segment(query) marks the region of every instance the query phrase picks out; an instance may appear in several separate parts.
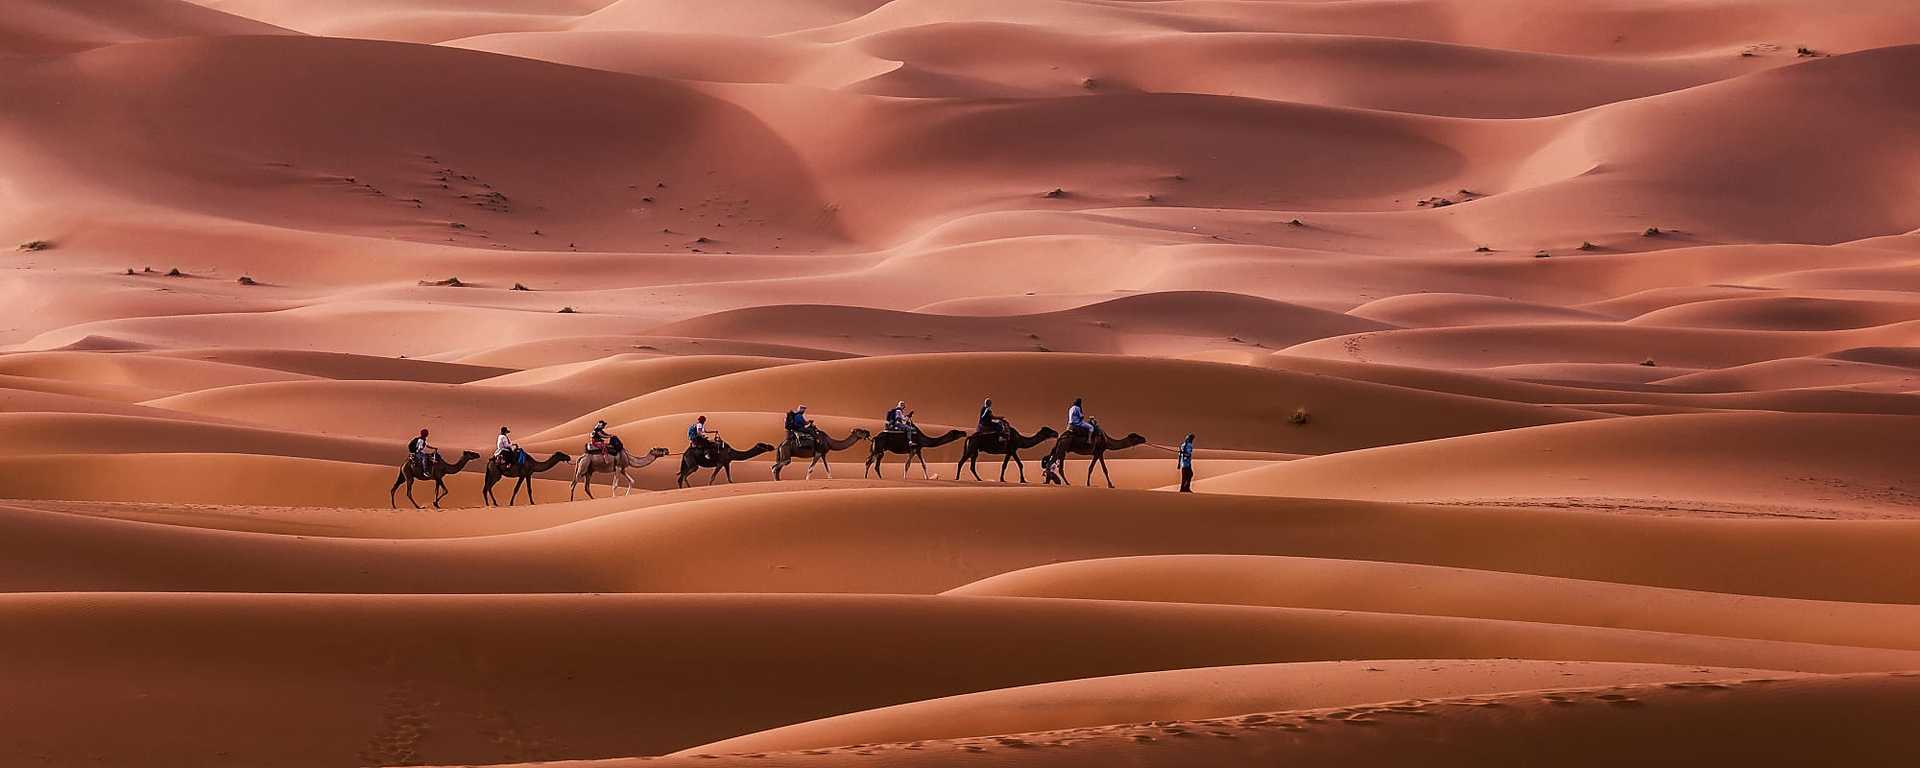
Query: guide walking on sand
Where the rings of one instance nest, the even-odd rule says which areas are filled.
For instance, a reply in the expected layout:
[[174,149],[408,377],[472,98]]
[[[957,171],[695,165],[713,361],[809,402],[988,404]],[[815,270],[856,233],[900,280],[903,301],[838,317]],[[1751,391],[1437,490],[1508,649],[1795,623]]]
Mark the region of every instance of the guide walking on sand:
[[1192,493],[1191,482],[1193,478],[1192,459],[1195,438],[1194,434],[1188,433],[1180,446],[1177,455],[1177,465],[1181,476],[1179,493]]

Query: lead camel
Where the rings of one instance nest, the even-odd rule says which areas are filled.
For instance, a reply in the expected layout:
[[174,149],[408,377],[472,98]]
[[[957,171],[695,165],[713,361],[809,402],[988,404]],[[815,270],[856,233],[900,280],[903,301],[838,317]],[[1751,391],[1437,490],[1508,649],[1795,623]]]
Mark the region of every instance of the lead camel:
[[1071,432],[1060,437],[1049,453],[1062,477],[1065,481],[1065,459],[1070,454],[1091,456],[1086,481],[1086,485],[1091,485],[1091,474],[1096,466],[1100,469],[1109,487],[1114,487],[1105,461],[1105,454],[1110,451],[1119,450],[1147,443],[1146,437],[1134,432],[1118,440],[1114,440],[1096,426],[1090,434],[1082,436]]

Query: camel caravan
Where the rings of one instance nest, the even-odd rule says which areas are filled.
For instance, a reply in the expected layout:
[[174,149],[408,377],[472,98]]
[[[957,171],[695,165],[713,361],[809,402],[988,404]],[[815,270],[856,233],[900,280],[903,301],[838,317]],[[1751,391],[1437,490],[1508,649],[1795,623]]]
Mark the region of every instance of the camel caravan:
[[[731,446],[700,416],[687,428],[688,447],[681,452],[676,487],[689,487],[689,477],[707,469],[709,486],[723,476],[732,483],[731,464],[773,452],[772,476],[776,481],[795,460],[808,459],[804,477],[811,479],[817,468],[833,478],[829,455],[868,444],[862,477],[884,477],[882,465],[888,455],[904,456],[903,475],[918,461],[925,479],[935,479],[922,451],[962,440],[954,477],[961,480],[963,471],[982,481],[977,465],[981,455],[1002,457],[998,480],[1004,483],[1010,463],[1017,471],[1020,484],[1028,481],[1021,452],[1054,441],[1042,462],[1048,483],[1067,484],[1062,470],[1069,455],[1089,456],[1086,485],[1098,467],[1110,488],[1114,486],[1105,461],[1106,453],[1148,443],[1137,432],[1115,439],[1084,413],[1077,397],[1068,411],[1065,433],[1044,426],[1030,435],[1021,434],[1008,420],[994,414],[990,397],[983,403],[975,432],[953,429],[939,435],[927,435],[913,421],[913,413],[902,400],[887,412],[881,432],[858,427],[841,439],[828,435],[806,416],[807,406],[800,405],[786,414],[786,437],[779,447],[761,442],[744,451]],[[535,502],[533,479],[566,462],[575,466],[569,501],[584,484],[587,497],[592,498],[593,477],[606,474],[611,494],[632,493],[637,486],[632,473],[674,453],[660,446],[639,454],[628,451],[618,436],[608,433],[606,421],[598,421],[592,429],[582,455],[576,458],[560,451],[538,461],[512,441],[510,428],[501,427],[493,456],[485,460],[482,499],[489,507],[501,504],[493,489],[504,478],[514,481],[506,506],[514,506],[523,487],[531,505]],[[464,450],[456,461],[447,462],[429,441],[430,431],[424,428],[408,445],[409,455],[390,490],[390,507],[396,507],[400,488],[416,509],[422,508],[413,495],[414,481],[432,481],[434,508],[449,494],[444,479],[463,470],[481,454]],[[1191,436],[1181,449],[1183,468],[1190,464]]]

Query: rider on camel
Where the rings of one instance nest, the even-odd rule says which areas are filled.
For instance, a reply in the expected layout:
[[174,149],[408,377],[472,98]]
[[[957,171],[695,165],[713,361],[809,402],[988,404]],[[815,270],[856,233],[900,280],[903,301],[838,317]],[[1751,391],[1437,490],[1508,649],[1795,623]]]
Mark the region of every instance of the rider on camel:
[[1086,442],[1091,445],[1094,432],[1100,432],[1100,422],[1087,418],[1087,411],[1081,411],[1081,399],[1073,396],[1073,404],[1068,409],[1068,436],[1077,442]]
[[508,427],[502,426],[496,441],[496,451],[493,458],[498,465],[504,468],[527,461],[527,456],[511,438]]
[[888,411],[885,418],[885,430],[889,432],[898,432],[904,434],[908,448],[917,447],[917,429],[911,421],[912,413],[906,409],[906,402],[903,400],[898,402],[896,406]]
[[707,454],[715,447],[710,435],[714,434],[706,429],[707,416],[701,414],[688,428],[687,433],[689,444],[688,452],[697,456]]
[[977,430],[979,434],[1006,437],[1006,432],[1010,432],[1009,425],[1006,419],[997,416],[993,411],[993,400],[989,397],[984,400],[980,412],[977,425]]
[[812,439],[816,431],[815,423],[806,417],[807,405],[801,404],[786,414],[785,425],[788,435],[788,440],[797,446],[805,445]]
[[610,453],[609,448],[613,437],[607,431],[607,421],[599,420],[593,427],[588,441],[585,447],[585,452],[590,455],[605,453]]
[[1083,437],[1090,440],[1097,427],[1096,423],[1085,417],[1082,407],[1082,398],[1075,398],[1067,414],[1067,430],[1070,435],[1075,435],[1077,439]]
[[423,475],[428,473],[432,465],[438,458],[438,449],[428,443],[429,430],[422,427],[417,437],[411,440],[408,445],[408,450],[414,461],[418,471]]

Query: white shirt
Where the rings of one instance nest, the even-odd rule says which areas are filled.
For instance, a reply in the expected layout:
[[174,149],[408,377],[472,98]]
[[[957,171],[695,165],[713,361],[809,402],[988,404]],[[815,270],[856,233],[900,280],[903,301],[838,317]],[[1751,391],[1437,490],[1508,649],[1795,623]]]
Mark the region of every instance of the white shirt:
[[515,447],[510,437],[506,434],[498,435],[496,446],[496,455],[504,454],[514,449]]

